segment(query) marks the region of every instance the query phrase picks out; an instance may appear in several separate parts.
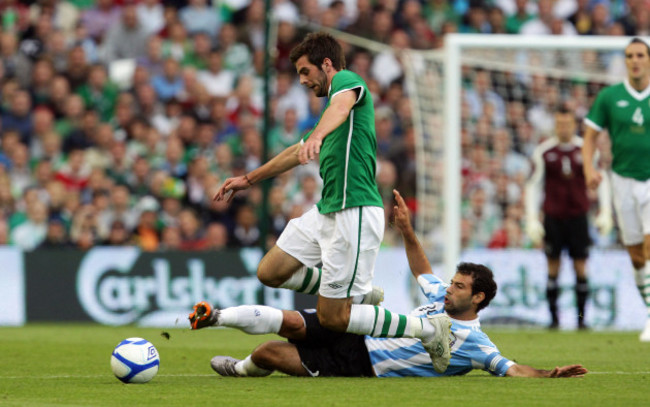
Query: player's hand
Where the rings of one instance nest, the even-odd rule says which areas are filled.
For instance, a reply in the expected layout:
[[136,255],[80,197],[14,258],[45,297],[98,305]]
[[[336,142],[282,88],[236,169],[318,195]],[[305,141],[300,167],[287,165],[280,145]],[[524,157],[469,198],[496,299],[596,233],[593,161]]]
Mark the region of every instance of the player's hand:
[[606,211],[600,211],[600,212],[594,221],[594,224],[597,228],[601,236],[605,236],[609,235],[613,227],[614,222],[611,214]]
[[302,164],[307,164],[311,160],[317,160],[320,150],[322,144],[322,140],[312,134],[305,142],[301,144],[300,149],[298,153],[299,162]]
[[393,190],[394,198],[396,203],[393,208],[394,220],[395,227],[403,233],[407,231],[412,229],[412,227],[409,210],[404,200],[396,189]]
[[538,219],[534,218],[535,219],[527,219],[525,226],[525,231],[527,235],[531,240],[533,244],[537,246],[541,243],[544,236],[545,232],[544,228],[542,224]]
[[584,168],[584,174],[587,187],[591,189],[597,189],[602,180],[602,174],[596,168],[590,167]]
[[226,200],[228,203],[231,202],[234,197],[236,191],[244,190],[250,187],[251,185],[244,175],[238,177],[228,178],[220,188],[212,199],[217,201]]
[[558,378],[579,377],[583,377],[589,371],[581,365],[569,365],[567,366],[557,367],[549,372],[549,378]]

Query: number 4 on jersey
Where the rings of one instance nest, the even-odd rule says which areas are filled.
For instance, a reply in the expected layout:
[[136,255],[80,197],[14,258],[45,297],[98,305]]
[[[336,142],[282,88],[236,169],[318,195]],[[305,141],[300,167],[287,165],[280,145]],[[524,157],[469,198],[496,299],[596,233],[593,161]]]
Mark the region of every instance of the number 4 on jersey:
[[632,117],[632,121],[639,126],[643,126],[644,122],[644,117],[643,115],[640,107],[637,107]]

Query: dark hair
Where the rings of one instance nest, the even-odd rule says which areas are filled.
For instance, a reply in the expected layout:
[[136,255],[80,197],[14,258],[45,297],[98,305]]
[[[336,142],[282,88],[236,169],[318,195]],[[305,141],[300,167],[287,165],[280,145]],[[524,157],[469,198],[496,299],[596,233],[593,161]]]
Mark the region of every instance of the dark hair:
[[646,50],[649,57],[650,55],[650,44],[642,39],[638,37],[634,37],[628,44],[628,46],[632,44],[638,43],[643,44],[646,48]]
[[491,301],[495,296],[497,291],[497,285],[494,279],[493,272],[487,267],[483,265],[472,263],[464,262],[457,265],[457,272],[464,275],[468,275],[472,277],[472,296],[482,291],[486,297],[477,306],[477,312],[488,306]]
[[300,44],[293,48],[290,54],[290,59],[294,66],[298,59],[305,55],[310,63],[320,68],[325,58],[329,58],[332,62],[333,68],[338,71],[346,68],[345,57],[342,48],[335,38],[329,34],[322,32],[308,34]]

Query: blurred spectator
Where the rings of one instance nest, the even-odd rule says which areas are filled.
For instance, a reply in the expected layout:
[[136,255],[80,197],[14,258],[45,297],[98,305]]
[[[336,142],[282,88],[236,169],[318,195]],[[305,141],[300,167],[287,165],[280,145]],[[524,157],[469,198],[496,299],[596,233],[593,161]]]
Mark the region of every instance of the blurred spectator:
[[163,51],[163,41],[159,36],[153,35],[148,38],[146,48],[146,53],[139,55],[136,59],[137,65],[143,67],[150,75],[152,77],[163,73],[164,60]]
[[277,155],[286,148],[297,143],[300,139],[301,135],[297,125],[298,120],[296,111],[292,108],[289,108],[284,111],[284,120],[280,121],[280,124],[275,126],[270,132],[268,136],[268,147],[271,155]]
[[11,242],[23,250],[31,251],[41,244],[47,235],[47,216],[48,212],[47,205],[40,200],[36,200],[29,205],[26,209],[27,220],[16,227],[11,231]]
[[569,21],[560,19],[554,15],[552,0],[538,0],[538,13],[537,17],[523,24],[520,29],[520,33],[524,35],[544,35],[552,33],[554,25],[559,25],[559,34],[564,35],[577,35],[577,31]]
[[68,61],[64,75],[67,78],[70,90],[75,91],[86,83],[88,75],[89,67],[83,46],[78,45],[71,48],[68,57]]
[[223,61],[225,68],[234,72],[238,75],[250,72],[252,65],[252,55],[246,45],[238,41],[237,36],[237,32],[234,25],[230,23],[226,23],[221,28],[219,32],[218,41],[219,48],[223,54]]
[[137,225],[133,233],[134,243],[139,246],[142,250],[149,251],[153,251],[157,250],[160,242],[160,239],[156,223],[157,215],[156,211],[158,207],[157,203],[152,197],[148,197],[152,199],[151,204],[145,205],[141,207],[142,211]]
[[190,51],[185,54],[181,64],[184,66],[190,66],[198,70],[205,70],[208,66],[209,59],[211,54],[212,46],[212,41],[210,35],[205,32],[196,32],[192,38],[192,46]]
[[189,0],[189,4],[180,11],[179,16],[180,20],[190,34],[193,34],[199,32],[206,32],[211,37],[215,37],[221,26],[221,21],[219,16],[215,10],[207,6],[206,0]]
[[116,219],[111,225],[108,234],[107,238],[102,242],[103,245],[110,246],[121,246],[129,244],[131,235],[122,221]]
[[[514,1],[516,9],[506,20],[506,32],[510,34],[518,34],[520,31],[522,26],[529,21],[535,18],[535,16],[529,12],[528,0],[516,0]],[[590,0],[579,0],[578,1],[587,2]]]
[[158,246],[159,250],[181,250],[182,240],[180,229],[178,226],[173,226],[165,226],[162,230],[162,235],[160,245]]
[[22,143],[28,144],[30,143],[33,130],[33,118],[31,113],[32,103],[29,93],[23,90],[19,90],[14,93],[10,102],[9,110],[3,113],[0,120],[4,131],[13,130],[18,132]]
[[228,231],[226,227],[222,224],[217,222],[213,222],[207,226],[205,236],[203,248],[205,250],[222,250],[226,248],[229,240]]
[[196,214],[192,209],[186,208],[179,213],[179,226],[181,234],[181,240],[180,249],[185,250],[202,250],[205,248],[206,244],[200,225],[199,220]]
[[223,58],[221,52],[217,50],[212,50],[209,55],[206,69],[199,71],[197,78],[199,82],[203,85],[211,96],[216,97],[228,97],[234,88],[235,76],[233,72],[223,68]]
[[103,51],[103,60],[110,61],[118,59],[134,58],[145,53],[148,33],[144,26],[139,22],[135,4],[129,4],[122,8],[120,21],[110,26],[106,34],[102,45]]
[[72,190],[79,191],[85,187],[88,182],[90,172],[90,168],[84,161],[84,152],[80,149],[73,149],[68,154],[67,161],[60,170],[56,173],[55,178],[59,181],[63,183],[67,190]]
[[111,27],[116,25],[120,18],[120,8],[114,4],[114,0],[96,0],[95,6],[88,9],[82,14],[82,21],[87,30],[89,35],[99,43],[100,43],[106,31]]
[[235,219],[235,227],[232,235],[233,245],[236,247],[250,247],[258,244],[260,236],[260,231],[257,225],[257,216],[252,206],[248,205],[243,205],[237,211]]
[[164,60],[163,73],[153,76],[152,81],[152,85],[157,95],[161,100],[166,101],[170,99],[180,97],[185,90],[185,85],[180,73],[180,68],[178,62],[172,58],[168,58]]
[[162,53],[163,57],[167,58],[171,57],[178,61],[182,61],[186,53],[191,52],[191,43],[188,39],[186,29],[180,21],[172,20],[169,24],[168,29],[168,33],[166,37],[163,36]]
[[58,249],[71,247],[72,245],[68,237],[66,227],[62,219],[55,217],[51,217],[47,224],[47,230],[45,238],[38,247],[41,249]]
[[15,33],[5,31],[0,33],[0,58],[4,71],[4,75],[8,78],[16,78],[19,82],[21,84],[25,86],[29,85],[29,78],[31,67],[31,63],[25,55],[25,54],[18,52],[18,39]]
[[149,35],[158,33],[164,26],[164,17],[163,12],[164,10],[160,0],[143,0],[137,4],[137,14],[138,20],[143,27],[146,34]]

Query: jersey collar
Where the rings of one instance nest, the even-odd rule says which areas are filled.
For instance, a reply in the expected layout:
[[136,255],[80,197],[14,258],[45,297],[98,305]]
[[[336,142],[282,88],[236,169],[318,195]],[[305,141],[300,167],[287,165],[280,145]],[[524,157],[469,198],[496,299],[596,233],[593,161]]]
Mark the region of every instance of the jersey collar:
[[480,324],[479,317],[475,319],[471,320],[463,320],[455,319],[450,317],[451,321],[461,325],[480,328]]
[[624,80],[624,84],[625,88],[630,95],[638,101],[644,100],[650,96],[650,84],[641,92],[640,92],[633,88],[629,82],[627,78]]

